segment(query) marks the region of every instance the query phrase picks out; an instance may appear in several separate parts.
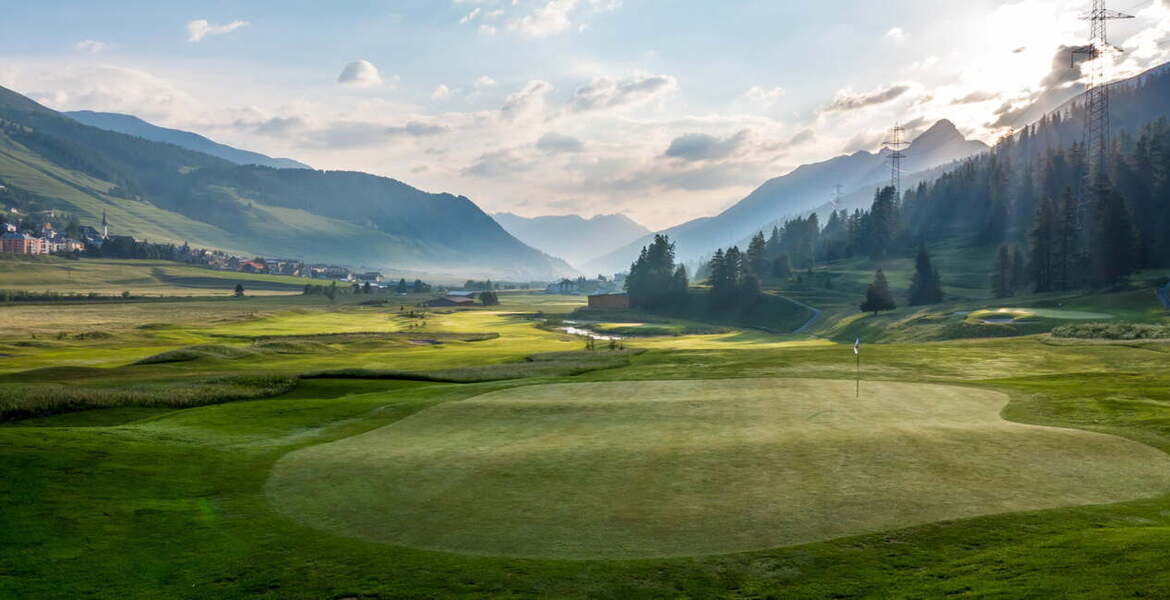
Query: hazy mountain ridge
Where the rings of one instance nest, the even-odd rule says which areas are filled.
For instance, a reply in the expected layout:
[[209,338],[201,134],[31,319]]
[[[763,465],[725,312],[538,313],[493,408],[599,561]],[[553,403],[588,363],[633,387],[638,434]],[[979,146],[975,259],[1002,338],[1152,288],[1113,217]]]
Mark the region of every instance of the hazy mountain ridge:
[[152,141],[168,143],[190,150],[207,154],[241,165],[255,165],[279,168],[312,169],[309,165],[287,158],[275,158],[251,151],[243,150],[219,143],[196,133],[158,126],[132,115],[83,110],[60,113],[84,124],[102,129],[139,137]]
[[[675,242],[680,260],[690,262],[708,254],[718,247],[734,244],[771,223],[816,209],[831,200],[836,185],[841,185],[843,192],[851,193],[889,179],[889,164],[885,152],[862,151],[800,166],[789,173],[766,181],[750,194],[718,215],[696,219],[662,231]],[[981,142],[964,138],[951,122],[945,119],[939,121],[915,139],[906,150],[903,171],[909,173],[931,169],[985,151],[988,147]],[[645,236],[630,244],[584,265],[586,271],[621,269],[635,258],[642,247],[650,241],[651,236]]]
[[489,274],[498,279],[550,279],[576,273],[567,264],[531,248],[514,238],[466,197],[424,192],[392,179],[365,174],[246,166],[170,144],[88,126],[44,107],[14,92],[0,87],[0,182],[34,193],[54,207],[77,214],[84,224],[95,225],[105,211],[109,216],[114,233],[252,254],[273,255],[381,269],[400,269],[458,276],[482,276]]
[[503,228],[525,243],[547,253],[564,259],[574,266],[580,266],[593,259],[608,253],[648,234],[650,230],[622,214],[612,214],[596,215],[588,219],[575,215],[556,215],[533,217],[524,217],[505,212],[492,215]]

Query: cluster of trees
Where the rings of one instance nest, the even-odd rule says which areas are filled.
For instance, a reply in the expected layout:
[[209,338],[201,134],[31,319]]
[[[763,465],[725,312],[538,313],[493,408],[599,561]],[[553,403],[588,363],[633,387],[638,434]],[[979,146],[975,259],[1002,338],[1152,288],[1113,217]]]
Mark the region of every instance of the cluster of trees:
[[1006,244],[1001,244],[998,249],[991,279],[991,285],[993,293],[997,298],[1006,298],[1025,292],[1028,284],[1027,263],[1025,256],[1018,246]]
[[868,256],[877,261],[895,255],[909,245],[909,238],[900,218],[901,208],[895,191],[891,186],[877,190],[870,210],[856,210],[851,214],[844,210],[831,211],[823,227],[817,213],[786,220],[782,225],[773,227],[770,236],[765,240],[762,232],[753,236],[747,251],[749,265],[753,273],[760,277],[788,279],[797,271],[813,269],[816,265],[857,256]]
[[408,284],[404,278],[401,277],[395,288],[396,293],[403,294],[411,293],[416,294],[421,294],[430,293],[433,289],[431,285],[424,282],[418,279],[414,280],[413,284]]
[[[915,270],[908,293],[907,302],[910,306],[918,306],[941,303],[944,298],[940,277],[931,260],[925,244],[920,244],[915,261]],[[873,280],[867,288],[864,300],[859,307],[862,311],[877,313],[884,310],[892,310],[898,306],[882,269],[878,268],[875,272]]]
[[484,281],[473,280],[469,279],[465,283],[463,287],[464,290],[477,291],[491,291],[497,289],[496,285],[489,279]]
[[1163,268],[1170,265],[1170,204],[1164,200],[1170,196],[1170,124],[1164,118],[1142,127],[1135,136],[1123,130],[1114,138],[1101,165],[1088,163],[1079,141],[1063,146],[1040,146],[1041,141],[1061,141],[1070,127],[1069,118],[1055,115],[999,143],[994,151],[971,159],[929,184],[922,184],[905,195],[903,224],[913,236],[931,239],[972,233],[977,242],[987,244],[1009,243],[1028,248],[1028,256],[1015,262],[1025,264],[1025,282],[1014,285],[1018,290],[1028,286],[1037,291],[1063,290],[1111,284],[1142,268]]
[[482,305],[487,306],[492,306],[499,305],[500,301],[496,292],[488,290],[489,291],[483,291],[478,295]]
[[762,268],[766,263],[762,261],[754,254],[743,253],[735,245],[725,251],[717,249],[709,264],[710,275],[708,281],[711,287],[710,300],[713,309],[725,309],[733,307],[747,308],[758,302],[761,292],[760,280],[754,268]]
[[658,234],[649,246],[643,247],[637,260],[631,265],[629,273],[625,281],[625,288],[629,296],[631,306],[641,308],[664,308],[683,303],[687,300],[688,276],[684,265],[675,265],[675,246],[666,235]]

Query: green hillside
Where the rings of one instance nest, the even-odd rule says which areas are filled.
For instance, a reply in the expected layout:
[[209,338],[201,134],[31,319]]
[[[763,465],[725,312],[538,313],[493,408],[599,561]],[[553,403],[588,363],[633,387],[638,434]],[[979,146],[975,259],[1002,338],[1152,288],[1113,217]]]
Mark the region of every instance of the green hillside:
[[35,209],[53,208],[75,215],[83,225],[97,225],[105,211],[113,233],[159,242],[175,242],[248,254],[292,257],[383,270],[410,270],[442,274],[522,279],[549,279],[573,273],[571,267],[516,240],[467,198],[424,192],[392,179],[357,173],[244,166],[172,145],[90,127],[51,111],[12,91],[0,88],[0,183],[35,200]]

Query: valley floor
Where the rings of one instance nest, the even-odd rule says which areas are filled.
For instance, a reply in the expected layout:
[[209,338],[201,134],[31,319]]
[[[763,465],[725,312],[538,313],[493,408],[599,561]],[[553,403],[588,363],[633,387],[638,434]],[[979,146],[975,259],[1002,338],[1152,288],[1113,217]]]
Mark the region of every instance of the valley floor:
[[[598,322],[597,328],[673,330],[677,335],[633,337],[586,352],[582,339],[541,324],[551,318],[571,318],[582,298],[502,294],[502,306],[450,312],[414,309],[419,297],[381,306],[297,296],[112,304],[0,306],[0,545],[0,598],[664,598],[1071,598],[1170,597],[1170,343],[1156,340],[1103,343],[1032,336],[863,345],[858,399],[851,346],[823,339],[723,327],[691,335],[688,323]],[[836,338],[913,314],[859,320],[831,307],[814,331]]]

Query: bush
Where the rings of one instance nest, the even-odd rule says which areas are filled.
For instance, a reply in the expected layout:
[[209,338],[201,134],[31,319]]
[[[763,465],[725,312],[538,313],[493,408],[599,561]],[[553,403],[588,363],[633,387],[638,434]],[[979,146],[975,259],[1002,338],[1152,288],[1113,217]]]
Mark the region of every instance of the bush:
[[1170,325],[1164,325],[1118,322],[1120,323],[1083,323],[1064,325],[1054,328],[1051,333],[1054,337],[1084,339],[1134,340],[1157,339],[1170,339]]

